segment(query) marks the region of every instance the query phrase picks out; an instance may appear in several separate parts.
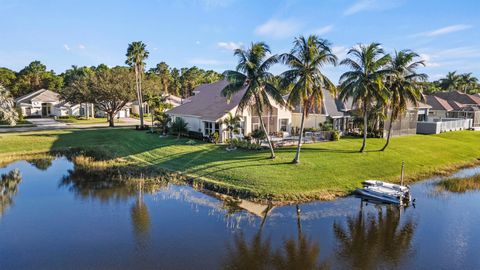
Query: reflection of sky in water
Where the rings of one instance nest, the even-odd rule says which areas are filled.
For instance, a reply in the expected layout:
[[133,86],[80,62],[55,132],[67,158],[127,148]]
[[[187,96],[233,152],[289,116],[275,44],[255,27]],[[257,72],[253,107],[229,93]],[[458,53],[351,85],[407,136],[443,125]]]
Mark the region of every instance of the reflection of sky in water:
[[[276,261],[289,262],[285,246],[300,247],[305,244],[308,251],[314,252],[304,261],[316,260],[333,268],[346,268],[364,266],[386,268],[458,268],[479,269],[480,228],[480,192],[471,192],[464,194],[442,193],[436,192],[433,183],[435,179],[421,182],[412,186],[416,207],[410,207],[399,212],[393,212],[384,207],[369,205],[361,208],[359,198],[348,197],[329,202],[314,202],[300,205],[301,213],[298,219],[295,205],[273,208],[262,227],[262,218],[247,211],[228,208],[224,202],[197,191],[188,186],[168,185],[151,194],[146,193],[114,191],[100,192],[96,189],[81,193],[70,186],[59,186],[60,180],[74,166],[64,159],[57,159],[48,167],[49,163],[36,161],[34,165],[24,162],[19,162],[0,169],[0,174],[19,167],[23,176],[18,193],[14,196],[12,205],[0,220],[0,268],[64,268],[70,266],[93,269],[122,268],[148,268],[161,265],[173,269],[215,269],[222,265],[228,256],[241,259],[249,255],[259,255],[255,245],[260,244],[272,266]],[[466,177],[480,172],[480,167],[460,171],[453,177]],[[109,199],[110,193],[124,196],[121,200]],[[383,256],[367,256],[368,252],[376,252]],[[402,248],[394,249],[392,243]]]

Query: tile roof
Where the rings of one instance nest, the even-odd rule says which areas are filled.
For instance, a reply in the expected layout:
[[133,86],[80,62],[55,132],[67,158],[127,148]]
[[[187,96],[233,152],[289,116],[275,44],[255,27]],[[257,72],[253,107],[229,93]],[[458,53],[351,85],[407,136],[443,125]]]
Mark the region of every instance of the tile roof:
[[439,97],[432,95],[426,95],[425,98],[426,103],[431,106],[432,110],[441,110],[452,111],[453,109],[451,105],[445,100]]
[[227,99],[221,95],[221,91],[229,84],[225,79],[211,84],[203,84],[194,89],[197,93],[195,96],[190,97],[190,102],[185,103],[168,111],[166,113],[177,115],[195,116],[205,120],[216,121],[224,116],[226,112],[235,108],[238,104],[246,90],[244,89],[233,95],[229,103]]
[[15,100],[16,103],[23,103],[27,102],[28,103],[32,101],[49,102],[59,102],[60,100],[60,96],[59,94],[49,90],[45,89],[41,89],[34,92],[27,94],[16,99]]
[[434,95],[448,101],[453,101],[464,104],[469,105],[480,105],[480,97],[459,92],[460,91],[453,91],[449,92],[437,92],[432,95]]

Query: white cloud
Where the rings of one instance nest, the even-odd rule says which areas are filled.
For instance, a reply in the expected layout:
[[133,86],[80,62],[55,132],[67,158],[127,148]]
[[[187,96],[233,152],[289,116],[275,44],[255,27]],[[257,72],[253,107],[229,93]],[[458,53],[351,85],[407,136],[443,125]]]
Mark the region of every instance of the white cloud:
[[329,25],[322,27],[315,30],[312,32],[318,35],[322,35],[328,33],[332,31],[334,26],[332,25]]
[[347,54],[349,49],[347,47],[343,46],[333,46],[332,49],[332,51],[337,57],[340,61],[346,58]]
[[466,68],[466,66],[472,66],[472,63],[478,63],[480,56],[480,49],[476,47],[471,46],[469,47],[460,47],[445,49],[419,49],[420,54],[420,58],[425,61],[427,67],[431,68],[435,68],[442,67],[450,69],[455,70],[462,68]]
[[66,44],[63,45],[63,46],[66,51],[70,51],[71,48]]
[[226,63],[224,62],[216,59],[202,58],[194,58],[189,61],[191,64],[198,65],[214,65],[216,66],[221,65]]
[[405,1],[401,0],[357,0],[354,4],[350,6],[344,11],[344,15],[347,16],[355,14],[360,12],[367,11],[377,11],[391,9],[399,6]]
[[464,30],[468,29],[472,27],[471,25],[461,24],[455,24],[457,25],[452,25],[437,29],[434,30],[429,32],[424,33],[425,36],[429,36],[430,37],[447,34]]
[[79,43],[78,48],[82,50],[86,49],[86,46],[82,44],[80,44]]
[[243,43],[239,42],[218,42],[217,45],[217,47],[227,50],[235,50],[243,47]]
[[299,23],[293,20],[280,20],[272,19],[259,26],[255,30],[256,35],[270,36],[276,38],[280,38],[291,37],[296,34],[297,34],[299,29],[300,25]]

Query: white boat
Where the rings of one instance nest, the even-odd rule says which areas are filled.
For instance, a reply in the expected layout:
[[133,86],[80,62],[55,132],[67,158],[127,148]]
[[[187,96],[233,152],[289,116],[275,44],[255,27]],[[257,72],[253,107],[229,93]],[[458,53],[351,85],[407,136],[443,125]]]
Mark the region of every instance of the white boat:
[[377,180],[367,180],[361,183],[365,186],[363,187],[371,186],[382,187],[398,191],[405,192],[409,191],[409,187],[390,183]]
[[403,186],[399,185],[376,180],[368,180],[363,182],[364,188],[355,190],[355,194],[359,195],[363,199],[368,200],[379,201],[391,204],[395,204],[400,205],[407,204],[411,201],[410,188],[407,186]]

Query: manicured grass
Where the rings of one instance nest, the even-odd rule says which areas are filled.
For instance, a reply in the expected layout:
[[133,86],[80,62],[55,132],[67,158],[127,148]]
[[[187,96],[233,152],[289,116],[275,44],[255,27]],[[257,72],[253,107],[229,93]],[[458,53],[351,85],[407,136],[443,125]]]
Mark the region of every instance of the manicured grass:
[[33,152],[42,152],[67,147],[91,147],[107,151],[118,157],[126,158],[140,166],[153,166],[184,173],[192,176],[204,178],[221,186],[237,189],[244,189],[252,192],[263,198],[272,197],[277,200],[299,200],[319,198],[329,198],[347,193],[360,186],[360,182],[366,179],[380,179],[390,181],[399,181],[401,162],[405,161],[406,180],[417,180],[432,174],[451,171],[460,167],[478,163],[480,156],[480,132],[466,131],[446,133],[438,135],[421,135],[393,138],[389,148],[384,152],[377,151],[383,146],[384,139],[369,139],[367,143],[367,153],[357,153],[362,141],[356,138],[343,138],[339,141],[304,145],[301,156],[301,164],[295,165],[290,163],[294,156],[294,147],[277,149],[277,159],[273,160],[268,159],[268,151],[251,152],[239,150],[230,152],[225,151],[224,146],[202,143],[188,145],[185,139],[164,138],[144,132],[127,129],[94,129],[92,130],[63,130],[23,133],[0,134],[0,160],[16,154],[23,154]]
[[[76,125],[89,124],[93,124],[104,123],[108,125],[108,123],[107,118],[87,118],[89,119],[83,118],[79,118],[72,117],[68,118],[61,118],[56,120],[60,122],[75,124]],[[115,119],[114,122],[116,123],[120,123],[121,121],[117,119]]]
[[11,128],[24,126],[35,126],[34,124],[29,121],[25,120],[21,120],[16,123],[16,126],[10,126],[7,122],[3,121],[0,121],[0,128]]

